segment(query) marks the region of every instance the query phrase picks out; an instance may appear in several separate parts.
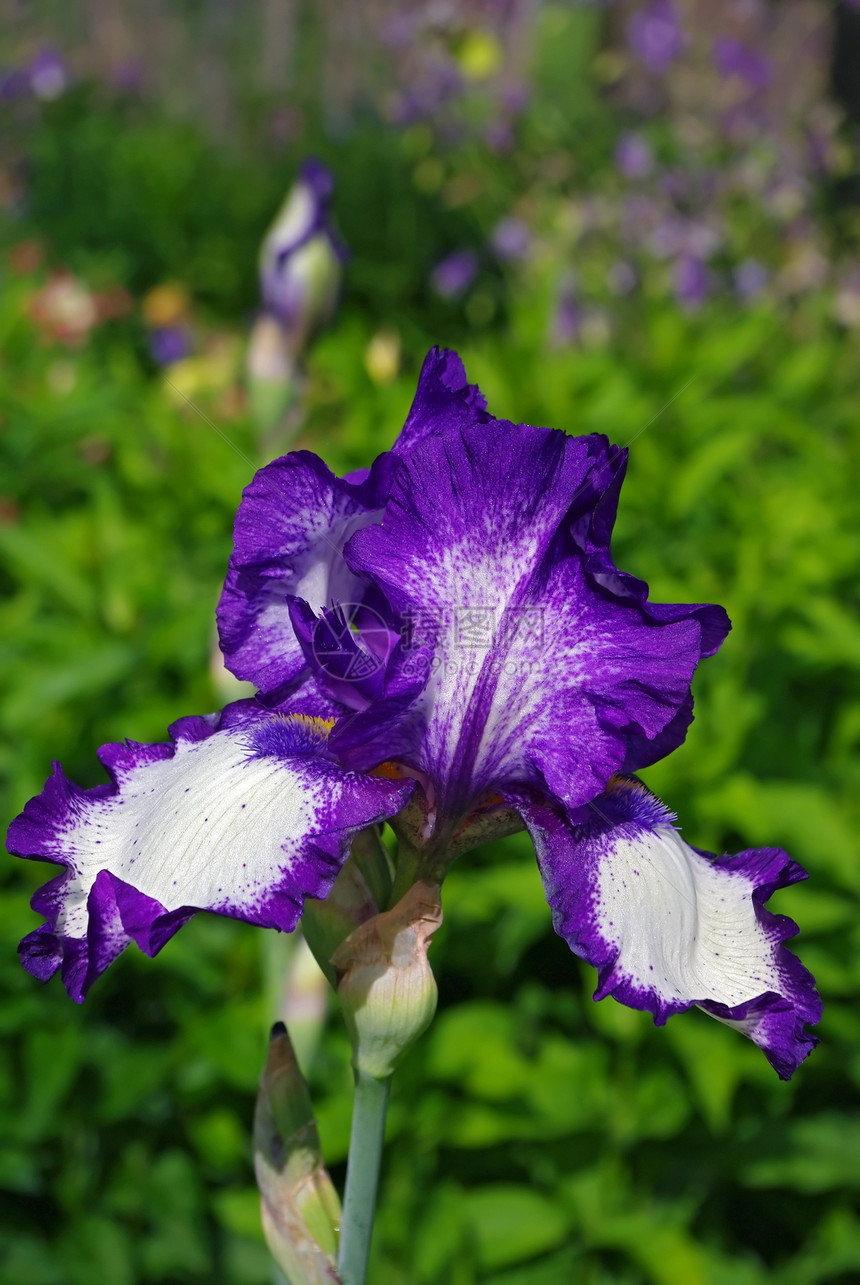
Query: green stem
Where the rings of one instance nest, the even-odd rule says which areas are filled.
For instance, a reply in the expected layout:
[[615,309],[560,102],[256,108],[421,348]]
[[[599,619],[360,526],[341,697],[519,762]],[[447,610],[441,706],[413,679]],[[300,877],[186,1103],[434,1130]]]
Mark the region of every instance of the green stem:
[[404,840],[398,838],[398,846],[395,877],[390,899],[390,905],[395,906],[415,882],[418,876],[419,862],[419,853]]
[[365,1285],[376,1199],[379,1171],[384,1139],[385,1121],[391,1077],[381,1080],[356,1070],[355,1097],[341,1226],[338,1271],[343,1285]]

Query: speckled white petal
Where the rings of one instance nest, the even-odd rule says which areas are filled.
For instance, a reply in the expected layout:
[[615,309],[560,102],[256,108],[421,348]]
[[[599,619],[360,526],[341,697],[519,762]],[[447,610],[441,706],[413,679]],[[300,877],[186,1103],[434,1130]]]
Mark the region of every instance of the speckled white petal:
[[572,949],[599,970],[598,1000],[610,995],[634,1008],[649,1010],[658,1024],[696,1004],[757,1042],[781,1075],[788,1076],[817,1042],[803,1028],[820,1017],[820,1005],[811,976],[782,943],[798,931],[791,920],[765,910],[765,903],[774,890],[805,877],[805,872],[780,849],[758,849],[716,858],[686,844],[666,809],[635,779],[615,777],[609,791],[567,819],[543,805],[524,804],[521,809],[533,835],[555,927]]
[[206,719],[184,720],[174,728],[175,745],[106,746],[101,755],[114,783],[85,792],[66,780],[58,767],[41,795],[32,801],[10,829],[9,847],[19,855],[41,857],[67,866],[65,873],[39,893],[33,903],[49,921],[23,943],[24,962],[37,976],[48,977],[62,965],[69,992],[81,999],[92,980],[132,940],[153,955],[194,910],[205,909],[288,931],[295,927],[306,896],[326,896],[357,830],[391,816],[405,802],[409,786],[343,771],[325,756],[329,722],[304,715],[257,715],[250,722],[214,727]]

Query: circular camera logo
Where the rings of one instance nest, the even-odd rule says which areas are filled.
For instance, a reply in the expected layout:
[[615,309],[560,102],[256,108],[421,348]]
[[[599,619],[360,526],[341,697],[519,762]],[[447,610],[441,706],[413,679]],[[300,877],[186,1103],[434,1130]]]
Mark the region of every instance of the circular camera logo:
[[337,609],[317,621],[311,641],[312,651],[321,671],[331,678],[354,682],[367,679],[385,665],[390,649],[390,632],[382,616],[372,608],[360,603],[343,602],[338,604]]

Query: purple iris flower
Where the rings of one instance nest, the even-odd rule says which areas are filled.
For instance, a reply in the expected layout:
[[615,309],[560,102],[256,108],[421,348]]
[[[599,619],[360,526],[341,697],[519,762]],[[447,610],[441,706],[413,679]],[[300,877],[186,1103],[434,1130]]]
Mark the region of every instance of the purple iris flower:
[[817,1042],[804,1028],[821,1014],[812,978],[782,944],[797,928],[764,908],[770,893],[805,876],[781,849],[763,849],[714,858],[686,844],[667,809],[631,775],[680,745],[692,717],[691,677],[700,659],[717,651],[731,625],[719,606],[653,604],[645,584],[615,567],[609,546],[627,455],[598,434],[581,436],[494,419],[454,353],[433,349],[425,362],[412,408],[394,447],[361,472],[339,479],[311,452],[292,452],[260,470],[243,495],[218,621],[225,662],[237,677],[255,681],[261,695],[173,725],[171,745],[110,745],[99,753],[111,783],[81,791],[58,769],[9,830],[11,851],[52,861],[65,869],[33,899],[48,921],[21,943],[24,966],[43,980],[58,970],[76,1000],[132,939],[151,955],[199,908],[289,931],[299,919],[305,897],[325,897],[359,829],[408,816],[419,877],[441,878],[465,830],[477,819],[514,814],[532,835],[556,931],[600,972],[598,993],[651,1012],[657,1024],[695,1004],[756,1041],[781,1076],[788,1077]]
[[454,299],[463,294],[473,282],[478,270],[477,256],[473,250],[466,249],[452,252],[436,266],[432,274],[432,283],[437,293],[445,299]]
[[635,12],[628,23],[628,42],[632,50],[649,71],[656,75],[663,75],[683,50],[685,43],[685,35],[675,6],[671,0],[654,0],[654,2]]

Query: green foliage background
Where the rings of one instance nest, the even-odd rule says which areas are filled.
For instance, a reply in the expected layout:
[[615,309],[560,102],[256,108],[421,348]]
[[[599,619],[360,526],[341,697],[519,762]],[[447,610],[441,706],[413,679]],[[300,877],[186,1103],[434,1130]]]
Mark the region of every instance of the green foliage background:
[[[296,444],[314,448],[338,471],[368,462],[400,429],[426,347],[455,343],[497,415],[633,442],[616,543],[618,564],[650,581],[654,599],[724,602],[734,633],[696,679],[696,719],[685,746],[645,777],[680,816],[688,841],[715,850],[780,843],[810,871],[810,882],[780,894],[776,906],[802,924],[797,950],[817,975],[826,1003],[821,1046],[789,1085],[780,1083],[755,1047],[696,1012],[656,1030],[646,1015],[590,999],[595,976],[553,935],[533,857],[519,837],[459,861],[444,888],[445,923],[431,954],[441,993],[439,1017],[396,1075],[371,1276],[374,1285],[679,1285],[792,1285],[860,1280],[860,1112],[858,834],[860,819],[860,628],[858,601],[860,435],[856,338],[833,325],[824,298],[743,308],[723,297],[688,315],[654,289],[616,306],[612,341],[554,351],[545,340],[560,265],[546,257],[515,273],[486,266],[479,307],[440,302],[426,286],[431,264],[463,240],[479,247],[512,191],[532,179],[527,166],[466,146],[439,164],[481,175],[483,196],[464,212],[412,179],[428,138],[364,123],[342,141],[314,140],[336,172],[338,220],[352,251],[340,314],[309,355],[306,412]],[[110,739],[161,740],[173,718],[219,705],[210,674],[214,606],[231,545],[231,520],[258,453],[248,420],[200,403],[224,436],[170,396],[148,362],[137,320],[108,324],[72,356],[46,342],[26,313],[33,280],[5,272],[0,300],[0,496],[15,503],[0,526],[3,772],[9,817],[42,787],[52,755],[83,785],[101,780],[93,750]],[[240,923],[200,915],[152,962],[130,949],[78,1009],[55,981],[43,989],[14,962],[15,942],[36,924],[27,900],[48,871],[8,860],[3,869],[0,1088],[0,1279],[10,1285],[148,1285],[163,1281],[261,1285],[272,1277],[260,1231],[248,1143],[253,1099],[272,1017],[270,936]],[[8,236],[43,235],[56,261],[140,292],[169,277],[189,284],[208,326],[239,330],[255,299],[255,248],[297,160],[233,154],[148,111],[121,109],[79,91],[47,107],[31,135],[32,199]],[[348,1137],[351,1091],[346,1038],[333,1011],[310,1071],[326,1156],[341,1181]],[[376,385],[363,364],[368,342],[382,325],[398,328],[405,362],[393,383]],[[523,157],[539,153],[555,123],[537,100]],[[595,168],[606,121],[586,102]],[[550,184],[537,192],[550,224],[557,201]],[[73,388],[51,376],[59,361],[74,364]]]

